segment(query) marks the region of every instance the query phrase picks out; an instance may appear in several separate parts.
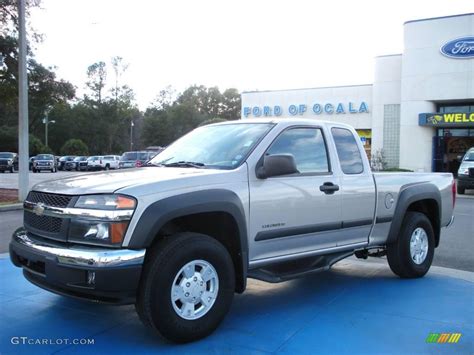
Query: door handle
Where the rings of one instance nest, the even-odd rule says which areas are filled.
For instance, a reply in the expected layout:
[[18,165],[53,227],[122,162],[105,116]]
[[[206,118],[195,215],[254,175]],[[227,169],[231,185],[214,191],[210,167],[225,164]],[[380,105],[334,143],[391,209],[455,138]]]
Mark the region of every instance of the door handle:
[[334,192],[339,190],[339,186],[330,182],[326,182],[318,188],[323,192],[326,194],[333,194]]

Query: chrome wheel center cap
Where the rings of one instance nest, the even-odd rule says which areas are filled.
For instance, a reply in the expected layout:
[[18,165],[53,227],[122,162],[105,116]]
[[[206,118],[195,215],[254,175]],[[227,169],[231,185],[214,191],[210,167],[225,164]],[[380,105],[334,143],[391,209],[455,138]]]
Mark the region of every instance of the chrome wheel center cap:
[[171,300],[173,308],[180,317],[189,320],[197,319],[205,315],[213,306],[218,294],[219,286],[219,281],[217,273],[213,266],[209,262],[202,260],[196,260],[188,263],[181,268],[175,278],[171,290]]
[[411,258],[415,264],[419,265],[424,262],[428,253],[428,237],[426,232],[423,228],[419,227],[414,230],[411,237],[410,242],[410,250]]

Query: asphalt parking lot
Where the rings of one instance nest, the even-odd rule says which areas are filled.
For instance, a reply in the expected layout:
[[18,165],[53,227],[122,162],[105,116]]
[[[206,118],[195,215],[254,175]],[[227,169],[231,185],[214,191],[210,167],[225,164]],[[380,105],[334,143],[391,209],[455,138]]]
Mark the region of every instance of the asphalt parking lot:
[[[49,180],[59,179],[70,176],[75,175],[87,174],[91,174],[94,172],[89,172],[63,171],[59,171],[55,173],[47,172],[29,173],[29,187],[30,189],[37,183]],[[7,173],[0,174],[0,188],[14,189],[18,189],[18,173],[16,172],[12,174]]]

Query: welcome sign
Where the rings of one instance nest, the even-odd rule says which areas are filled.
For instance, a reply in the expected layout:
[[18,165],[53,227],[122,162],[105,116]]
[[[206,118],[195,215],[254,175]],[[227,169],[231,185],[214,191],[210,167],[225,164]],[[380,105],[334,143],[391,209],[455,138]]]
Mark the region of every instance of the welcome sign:
[[419,125],[424,126],[429,126],[452,127],[458,127],[462,126],[467,127],[474,127],[474,112],[456,112],[452,113],[423,113],[419,114]]

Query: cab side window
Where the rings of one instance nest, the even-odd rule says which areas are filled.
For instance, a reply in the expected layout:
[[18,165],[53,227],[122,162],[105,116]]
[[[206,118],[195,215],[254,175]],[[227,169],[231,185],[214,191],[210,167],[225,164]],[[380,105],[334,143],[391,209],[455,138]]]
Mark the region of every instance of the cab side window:
[[294,156],[297,168],[300,173],[329,173],[329,164],[324,137],[320,128],[292,128],[285,131],[278,136],[267,151],[266,155],[289,154]]
[[332,128],[331,131],[335,142],[336,148],[340,163],[342,171],[346,174],[359,174],[363,172],[363,164],[358,145],[351,131],[347,129],[341,128]]

